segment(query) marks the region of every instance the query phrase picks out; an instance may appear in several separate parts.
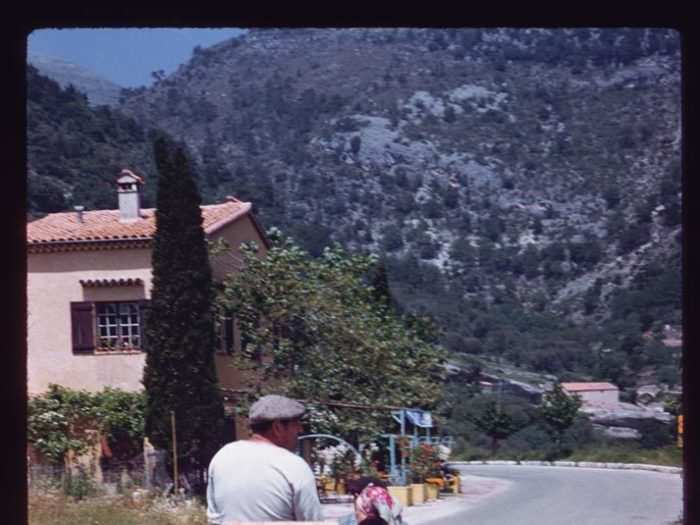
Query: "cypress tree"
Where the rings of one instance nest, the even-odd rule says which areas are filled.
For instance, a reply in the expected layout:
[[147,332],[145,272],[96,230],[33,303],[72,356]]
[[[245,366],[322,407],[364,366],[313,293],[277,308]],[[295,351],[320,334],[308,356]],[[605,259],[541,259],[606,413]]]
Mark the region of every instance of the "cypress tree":
[[158,178],[156,225],[152,255],[153,282],[151,306],[146,325],[147,355],[143,381],[146,393],[145,432],[155,448],[168,451],[168,462],[172,457],[171,410],[175,415],[179,471],[188,477],[196,492],[202,493],[201,474],[222,442],[223,405],[217,381],[214,359],[215,343],[212,273],[207,251],[200,207],[201,200],[183,148],[172,144],[168,139],[158,137],[154,146]]

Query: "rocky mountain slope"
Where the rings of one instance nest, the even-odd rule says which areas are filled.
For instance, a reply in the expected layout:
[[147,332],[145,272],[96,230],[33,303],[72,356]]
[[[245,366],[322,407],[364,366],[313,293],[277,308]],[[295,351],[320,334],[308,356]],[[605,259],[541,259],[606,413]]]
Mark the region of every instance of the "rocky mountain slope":
[[31,52],[28,56],[28,62],[34,66],[42,74],[58,82],[61,87],[66,88],[71,84],[82,93],[86,94],[91,105],[106,105],[113,106],[117,105],[122,87],[76,64],[57,58]]
[[253,201],[264,226],[281,226],[315,255],[331,242],[383,254],[395,300],[404,309],[431,314],[443,330],[441,341],[455,352],[495,356],[520,366],[573,377],[609,379],[631,387],[639,379],[678,381],[678,349],[662,344],[664,325],[680,327],[680,76],[679,35],[668,30],[389,29],[253,29],[245,35],[194,53],[191,60],[150,88],[126,90],[119,110],[146,128],[159,127],[186,142],[195,158],[205,202],[233,194]]

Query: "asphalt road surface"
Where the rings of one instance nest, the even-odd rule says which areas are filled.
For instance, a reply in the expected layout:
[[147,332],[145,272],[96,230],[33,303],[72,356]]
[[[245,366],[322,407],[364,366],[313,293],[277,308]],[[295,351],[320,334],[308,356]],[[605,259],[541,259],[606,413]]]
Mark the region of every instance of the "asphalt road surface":
[[[483,483],[500,486],[491,495],[478,498],[447,516],[421,521],[421,525],[571,525],[666,525],[679,518],[682,512],[682,479],[680,475],[646,471],[578,468],[545,466],[470,465],[457,467],[466,477],[465,494],[470,495],[470,476],[484,477]],[[480,481],[474,479],[475,492]]]

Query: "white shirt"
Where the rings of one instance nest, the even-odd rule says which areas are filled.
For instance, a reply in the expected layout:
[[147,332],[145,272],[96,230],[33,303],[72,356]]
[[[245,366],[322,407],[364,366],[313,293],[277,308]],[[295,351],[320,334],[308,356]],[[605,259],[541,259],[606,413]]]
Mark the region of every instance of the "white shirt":
[[232,521],[321,521],[322,513],[314,476],[308,464],[299,456],[283,448],[267,442],[242,440],[227,444],[219,450],[210,463],[207,491],[207,518],[211,525],[223,525]]

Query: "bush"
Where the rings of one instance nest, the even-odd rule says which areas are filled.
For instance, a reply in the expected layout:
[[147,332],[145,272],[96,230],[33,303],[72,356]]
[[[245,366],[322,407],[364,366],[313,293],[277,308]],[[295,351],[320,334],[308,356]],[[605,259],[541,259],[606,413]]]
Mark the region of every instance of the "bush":
[[670,445],[673,440],[673,426],[653,420],[644,420],[640,426],[639,430],[641,434],[640,443],[641,448],[646,449],[655,449]]
[[382,231],[383,239],[383,246],[386,251],[394,251],[398,250],[402,248],[404,244],[403,236],[401,231],[398,227],[393,225],[389,225]]
[[129,393],[117,389],[105,388],[100,394],[74,390],[57,385],[50,385],[47,393],[31,398],[28,403],[27,440],[47,459],[55,464],[60,464],[69,449],[79,453],[89,444],[90,436],[85,429],[97,430],[107,435],[110,446],[117,445],[117,450],[123,451],[125,457],[133,456],[141,447],[144,434],[144,400],[143,393]]
[[537,424],[527,426],[510,436],[503,444],[503,450],[505,451],[521,453],[526,452],[536,452],[541,453],[550,447],[551,439],[545,428]]
[[618,254],[626,254],[644,244],[650,241],[650,232],[649,225],[641,223],[632,225],[625,229],[620,236],[618,248]]

